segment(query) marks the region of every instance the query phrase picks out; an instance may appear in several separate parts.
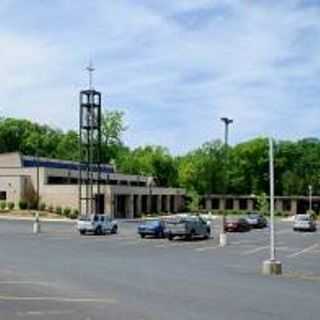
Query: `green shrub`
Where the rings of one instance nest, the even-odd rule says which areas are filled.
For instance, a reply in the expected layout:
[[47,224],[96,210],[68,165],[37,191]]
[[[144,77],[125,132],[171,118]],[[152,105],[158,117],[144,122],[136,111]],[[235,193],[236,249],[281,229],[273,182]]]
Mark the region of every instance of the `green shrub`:
[[28,204],[27,201],[22,200],[20,201],[19,202],[19,209],[24,210],[26,210],[28,208]]
[[65,207],[63,211],[63,215],[67,217],[69,217],[71,213],[71,209],[69,207]]
[[41,203],[39,206],[39,210],[41,211],[45,211],[46,209],[46,204],[45,203]]
[[4,201],[1,201],[0,204],[0,209],[2,210],[6,209],[7,205],[8,204]]
[[79,210],[77,209],[73,209],[69,215],[69,218],[72,219],[77,219],[77,218],[79,214]]
[[309,214],[312,218],[312,219],[316,220],[317,219],[317,215],[315,211],[311,210],[307,210],[307,214]]
[[279,211],[276,211],[275,214],[276,217],[283,217],[283,212]]
[[56,212],[58,215],[62,215],[62,210],[61,206],[57,206],[56,208]]
[[13,210],[15,206],[14,202],[8,202],[8,208],[9,210]]
[[31,199],[27,204],[27,208],[30,210],[34,210],[38,209],[37,206],[37,201],[35,199]]

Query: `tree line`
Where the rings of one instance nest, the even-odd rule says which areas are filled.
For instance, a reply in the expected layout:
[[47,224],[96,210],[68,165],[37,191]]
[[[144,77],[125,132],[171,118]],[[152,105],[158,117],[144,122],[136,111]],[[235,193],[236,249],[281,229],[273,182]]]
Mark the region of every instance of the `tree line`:
[[[123,113],[116,111],[107,111],[103,113],[102,130],[102,157],[104,162],[112,163],[122,173],[154,176],[160,186],[182,187],[198,194],[212,193],[217,194],[225,193],[232,194],[255,194],[268,193],[268,142],[267,138],[260,137],[226,148],[220,140],[214,140],[205,143],[196,149],[183,155],[173,156],[166,147],[159,146],[144,146],[131,149],[123,143],[122,136],[127,128],[124,124]],[[46,125],[41,125],[30,121],[11,118],[0,118],[0,153],[20,151],[22,154],[75,161],[79,159],[79,142],[78,133],[72,130],[65,132]],[[275,141],[275,186],[277,195],[302,195],[307,193],[308,185],[312,185],[315,195],[320,193],[320,140],[316,138],[307,138],[297,141]]]

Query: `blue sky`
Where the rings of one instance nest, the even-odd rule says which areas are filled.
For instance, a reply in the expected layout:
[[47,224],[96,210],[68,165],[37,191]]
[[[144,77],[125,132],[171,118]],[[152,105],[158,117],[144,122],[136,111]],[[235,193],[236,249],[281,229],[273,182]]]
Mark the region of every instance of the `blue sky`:
[[104,108],[123,110],[129,128],[124,136],[126,143],[133,147],[148,144],[159,144],[168,147],[174,154],[187,152],[205,142],[223,136],[223,126],[219,119],[222,115],[236,119],[230,133],[230,139],[233,144],[261,135],[270,135],[282,139],[295,139],[320,135],[320,0],[237,0],[108,0],[47,0],[1,0],[0,15],[0,78],[1,82],[0,99],[0,108],[2,115],[29,119],[64,129],[76,129],[78,120],[78,91],[87,86],[86,66],[91,56],[97,69],[94,75],[95,87],[103,93]]

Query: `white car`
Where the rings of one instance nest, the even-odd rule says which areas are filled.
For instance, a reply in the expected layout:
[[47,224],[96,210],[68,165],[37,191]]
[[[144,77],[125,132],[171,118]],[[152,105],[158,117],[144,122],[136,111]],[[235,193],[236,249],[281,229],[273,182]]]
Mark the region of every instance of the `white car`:
[[315,231],[317,230],[317,226],[315,221],[314,220],[310,215],[306,214],[297,214],[295,217],[293,228],[294,231]]
[[108,233],[112,233],[114,234],[118,232],[118,226],[117,221],[113,220],[109,216],[105,215],[92,215],[90,216],[84,216],[79,218],[77,222],[77,228],[79,231],[81,235],[83,235],[87,233],[93,233],[97,235],[100,235]]

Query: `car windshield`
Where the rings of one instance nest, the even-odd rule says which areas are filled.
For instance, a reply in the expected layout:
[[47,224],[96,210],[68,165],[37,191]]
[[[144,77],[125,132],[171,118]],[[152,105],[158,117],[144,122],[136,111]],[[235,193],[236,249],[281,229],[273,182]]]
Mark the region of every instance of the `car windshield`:
[[149,226],[158,226],[160,223],[160,221],[151,221],[146,224]]
[[78,219],[81,221],[91,221],[90,217],[82,216]]
[[254,219],[259,218],[259,215],[258,214],[250,213],[252,214],[248,214],[248,216],[250,219]]
[[300,215],[296,216],[296,220],[299,221],[309,221],[310,220],[309,216],[303,215],[298,216]]
[[239,218],[228,218],[227,217],[226,222],[231,223],[235,223],[239,221]]

